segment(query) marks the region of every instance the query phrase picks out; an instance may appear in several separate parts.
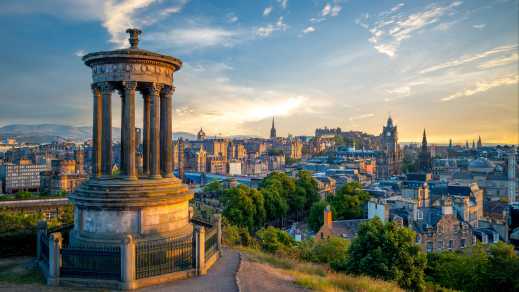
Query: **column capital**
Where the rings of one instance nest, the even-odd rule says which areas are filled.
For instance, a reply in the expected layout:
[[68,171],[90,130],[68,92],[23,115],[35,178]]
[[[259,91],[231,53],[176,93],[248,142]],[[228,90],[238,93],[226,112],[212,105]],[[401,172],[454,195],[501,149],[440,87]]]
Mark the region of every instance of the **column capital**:
[[136,90],[137,86],[138,83],[135,81],[124,81],[123,80],[122,85],[125,91],[126,90]]
[[95,84],[99,89],[102,93],[103,94],[108,94],[112,92],[114,90],[114,86],[109,82],[97,82],[99,83],[95,83]]
[[147,91],[148,89],[149,94],[157,96],[160,96],[160,94],[162,90],[164,87],[164,85],[160,83],[151,83],[151,84],[147,86]]
[[166,97],[171,98],[173,94],[175,91],[175,87],[173,86],[163,86],[161,93],[162,93],[162,97]]

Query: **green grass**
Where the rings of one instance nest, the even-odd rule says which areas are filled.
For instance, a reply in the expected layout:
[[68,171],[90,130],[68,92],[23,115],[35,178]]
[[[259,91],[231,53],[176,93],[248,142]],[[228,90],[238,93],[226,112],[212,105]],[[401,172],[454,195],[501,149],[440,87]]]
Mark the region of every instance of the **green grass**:
[[282,270],[294,278],[294,283],[302,287],[318,291],[365,291],[369,292],[373,291],[404,291],[397,284],[364,276],[353,276],[341,273],[336,273],[330,270],[327,265],[304,262],[287,257],[265,253],[256,249],[242,247],[238,247],[239,250],[247,255],[249,260],[260,263],[269,265]]
[[0,283],[25,284],[44,283],[44,279],[38,268],[36,267],[26,265],[27,263],[27,259],[18,259],[14,258],[12,259],[5,259],[0,265]]

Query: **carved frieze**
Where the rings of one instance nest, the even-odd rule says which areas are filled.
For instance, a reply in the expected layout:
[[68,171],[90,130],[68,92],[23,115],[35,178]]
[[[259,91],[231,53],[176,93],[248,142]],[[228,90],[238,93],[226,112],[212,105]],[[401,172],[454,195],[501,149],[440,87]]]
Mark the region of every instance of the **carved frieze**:
[[161,64],[133,63],[107,63],[103,64],[92,64],[92,74],[94,83],[108,81],[122,81],[129,80],[145,82],[150,82],[166,84],[171,84],[173,81],[173,74],[174,70],[172,67]]

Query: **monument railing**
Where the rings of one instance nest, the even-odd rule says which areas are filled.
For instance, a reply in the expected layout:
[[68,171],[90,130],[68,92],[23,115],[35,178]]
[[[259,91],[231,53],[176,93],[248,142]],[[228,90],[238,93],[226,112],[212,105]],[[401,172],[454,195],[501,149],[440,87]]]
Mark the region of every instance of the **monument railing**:
[[39,223],[37,236],[38,250],[37,258],[49,285],[59,285],[60,281],[71,281],[83,279],[91,280],[92,285],[101,283],[104,281],[112,283],[110,287],[125,289],[133,289],[166,279],[206,274],[208,270],[217,260],[220,256],[221,246],[221,219],[220,215],[215,215],[211,225],[199,225],[194,222],[194,231],[192,235],[179,237],[163,238],[139,242],[129,235],[121,241],[120,245],[115,247],[89,246],[70,246],[66,243],[62,232],[68,233],[72,226],[62,226],[58,228],[48,229],[45,222]]
[[193,237],[192,235],[176,238],[171,238],[148,241],[136,244],[135,263],[135,278],[139,279],[193,269],[195,264],[195,258],[193,253],[195,249]]
[[219,226],[215,225],[206,231],[205,246],[205,259],[209,259],[214,253],[218,251],[218,227]]
[[119,247],[103,247],[87,248],[83,247],[79,248],[69,247],[61,248],[61,266],[60,277],[75,277],[90,278],[112,280],[121,280],[121,253]]

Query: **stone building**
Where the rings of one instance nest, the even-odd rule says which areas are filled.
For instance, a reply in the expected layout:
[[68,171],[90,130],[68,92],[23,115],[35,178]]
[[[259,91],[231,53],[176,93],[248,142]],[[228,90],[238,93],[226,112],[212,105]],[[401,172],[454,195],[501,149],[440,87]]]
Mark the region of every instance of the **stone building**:
[[471,247],[474,243],[473,230],[469,224],[458,219],[454,213],[451,198],[443,199],[441,208],[425,208],[421,210],[422,212],[417,221],[412,225],[413,229],[416,233],[416,241],[422,248],[425,252],[434,252],[446,250],[460,250]]
[[320,229],[315,236],[316,240],[322,240],[327,239],[333,236],[339,237],[347,239],[353,239],[357,234],[361,224],[367,221],[368,219],[337,220],[332,220],[332,212],[330,206],[327,206],[323,213],[324,219],[323,224]]
[[385,127],[384,125],[382,132],[380,136],[380,144],[382,155],[377,158],[377,177],[384,178],[399,174],[400,170],[401,156],[400,147],[398,143],[398,133],[397,126],[393,124],[393,120],[390,116]]
[[3,192],[8,194],[20,191],[39,191],[40,187],[40,173],[47,169],[47,164],[35,164],[28,160],[21,159],[16,163],[5,163],[0,166],[0,181],[2,181],[3,188]]
[[64,160],[53,160],[51,164],[52,166],[50,171],[45,171],[40,174],[40,191],[52,195],[59,194],[63,192],[69,193],[73,191],[83,182],[87,179],[87,177],[82,169],[82,164],[77,162],[76,160]]
[[422,142],[419,154],[418,155],[418,169],[422,172],[427,173],[431,171],[432,169],[432,162],[431,153],[428,146],[426,134],[426,132],[424,128]]

